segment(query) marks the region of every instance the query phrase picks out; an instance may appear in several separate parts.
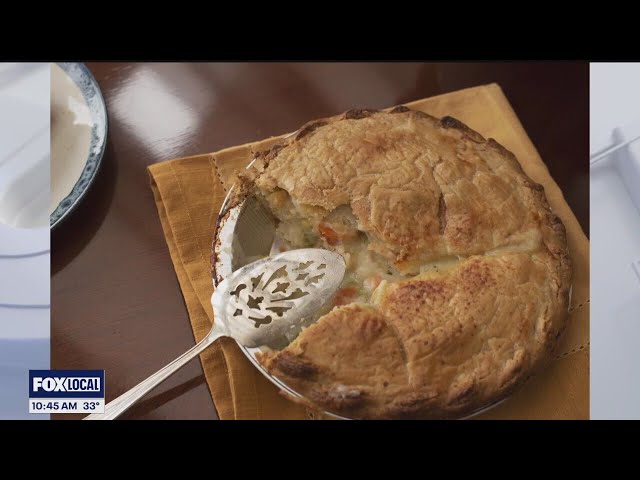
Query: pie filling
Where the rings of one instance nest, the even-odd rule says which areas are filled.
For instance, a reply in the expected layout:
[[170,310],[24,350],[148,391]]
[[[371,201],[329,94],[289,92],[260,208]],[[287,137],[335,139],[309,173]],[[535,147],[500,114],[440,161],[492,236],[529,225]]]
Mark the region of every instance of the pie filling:
[[346,271],[344,279],[333,300],[331,307],[355,303],[368,303],[374,291],[382,281],[397,281],[408,277],[401,274],[382,256],[368,249],[369,241],[367,234],[360,229],[356,218],[349,207],[344,205],[330,212],[320,208],[306,205],[295,205],[286,191],[280,189],[263,197],[269,208],[279,221],[276,231],[276,236],[279,241],[278,250],[283,251],[299,248],[321,248],[334,251],[342,255],[346,263]]

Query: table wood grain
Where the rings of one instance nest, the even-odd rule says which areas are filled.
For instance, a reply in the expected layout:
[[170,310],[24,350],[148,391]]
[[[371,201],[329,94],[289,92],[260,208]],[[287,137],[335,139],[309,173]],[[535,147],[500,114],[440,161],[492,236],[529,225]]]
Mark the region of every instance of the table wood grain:
[[[146,166],[177,157],[213,151],[290,131],[313,118],[329,116],[354,107],[381,108],[494,81],[500,84],[584,229],[588,234],[589,202],[588,174],[589,68],[587,63],[553,63],[457,63],[437,64],[395,63],[372,64],[326,63],[297,64],[273,63],[250,64],[162,63],[152,64],[96,63],[88,64],[104,93],[109,115],[109,133],[103,166],[92,189],[75,212],[52,234],[52,368],[105,369],[107,401],[116,397],[191,347],[194,341],[182,295],[171,262],[149,186]],[[200,365],[196,359],[122,417],[132,419],[216,419],[216,414]],[[54,418],[78,418],[82,415],[59,415]]]

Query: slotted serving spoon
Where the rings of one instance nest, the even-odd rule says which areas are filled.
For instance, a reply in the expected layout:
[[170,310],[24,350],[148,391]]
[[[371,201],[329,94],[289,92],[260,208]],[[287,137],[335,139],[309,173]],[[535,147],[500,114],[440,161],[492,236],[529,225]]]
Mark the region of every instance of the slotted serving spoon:
[[231,337],[247,347],[280,345],[297,334],[331,298],[342,282],[346,268],[344,258],[335,252],[319,249],[299,249],[278,254],[249,264],[235,271],[217,287],[211,299],[215,320],[211,330],[198,344],[163,368],[107,405],[103,414],[90,414],[85,419],[107,420],[115,419],[162,382],[215,342],[220,337]]

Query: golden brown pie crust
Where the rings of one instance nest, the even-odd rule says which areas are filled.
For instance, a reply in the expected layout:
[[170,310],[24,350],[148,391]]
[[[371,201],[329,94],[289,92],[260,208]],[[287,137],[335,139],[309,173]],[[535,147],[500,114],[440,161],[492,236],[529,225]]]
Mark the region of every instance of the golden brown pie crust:
[[[549,208],[542,186],[529,179],[512,153],[451,117],[439,119],[401,106],[389,111],[355,110],[338,117],[308,123],[293,138],[256,155],[254,166],[240,178],[239,199],[255,189],[267,198],[271,192],[286,191],[295,204],[309,216],[321,217],[343,205],[348,205],[368,238],[368,249],[383,256],[397,271],[412,276],[407,280],[380,284],[369,304],[352,304],[335,308],[308,328],[284,350],[259,356],[268,370],[304,396],[303,403],[354,418],[445,418],[462,416],[496,401],[513,391],[551,358],[566,321],[571,277],[571,267],[564,226]],[[425,269],[432,261],[455,258],[446,268]]]

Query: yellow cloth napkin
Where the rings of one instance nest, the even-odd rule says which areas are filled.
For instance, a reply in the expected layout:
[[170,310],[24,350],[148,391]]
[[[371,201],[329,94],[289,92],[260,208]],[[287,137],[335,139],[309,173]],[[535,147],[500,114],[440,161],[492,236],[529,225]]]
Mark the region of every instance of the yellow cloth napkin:
[[[578,222],[498,85],[493,84],[468,89],[413,102],[409,106],[439,117],[449,115],[459,119],[488,138],[494,138],[515,154],[529,176],[535,181],[543,185],[552,208],[565,224],[574,268],[574,279],[569,324],[557,357],[546,370],[528,382],[521,390],[501,404],[477,418],[498,419],[589,419],[589,243]],[[210,298],[213,290],[210,272],[210,255],[213,232],[218,212],[226,191],[233,182],[234,174],[251,160],[252,152],[266,148],[279,139],[275,137],[250,144],[226,149],[219,152],[174,160],[153,165],[149,169],[151,185],[171,256],[185,300],[196,340],[200,340],[209,330],[213,319]],[[323,415],[290,402],[245,358],[233,340],[223,338],[201,356],[202,365],[220,419],[317,419]]]

